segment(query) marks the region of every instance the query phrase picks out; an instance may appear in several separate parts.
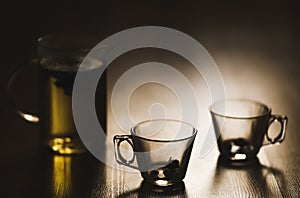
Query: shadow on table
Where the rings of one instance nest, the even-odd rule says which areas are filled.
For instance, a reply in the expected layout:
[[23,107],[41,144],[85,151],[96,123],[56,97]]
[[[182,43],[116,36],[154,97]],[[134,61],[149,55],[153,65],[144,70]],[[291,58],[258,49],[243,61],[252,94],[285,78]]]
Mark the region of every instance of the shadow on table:
[[[262,165],[257,157],[255,159],[246,163],[232,163],[225,160],[220,156],[219,156],[216,167],[211,190],[214,194],[219,195],[223,195],[219,193],[223,193],[230,197],[235,195],[251,197],[251,196],[260,197],[271,197],[278,196],[282,195],[281,191],[284,191],[286,188],[283,174],[277,169],[263,165]],[[218,191],[219,189],[223,189],[222,192]]]
[[32,182],[26,186],[28,186],[25,193],[26,197],[53,197],[57,198],[68,197],[91,197],[93,187],[99,178],[99,175],[103,175],[103,164],[101,163],[90,154],[76,155],[71,156],[55,155],[48,151],[43,149],[40,149],[34,161],[33,167],[31,171],[31,178],[28,178],[28,182]]
[[167,187],[158,187],[151,184],[147,182],[143,181],[142,180],[140,187],[131,191],[125,193],[118,196],[118,198],[137,197],[145,198],[150,197],[186,197],[185,185],[184,182],[181,182],[173,186]]

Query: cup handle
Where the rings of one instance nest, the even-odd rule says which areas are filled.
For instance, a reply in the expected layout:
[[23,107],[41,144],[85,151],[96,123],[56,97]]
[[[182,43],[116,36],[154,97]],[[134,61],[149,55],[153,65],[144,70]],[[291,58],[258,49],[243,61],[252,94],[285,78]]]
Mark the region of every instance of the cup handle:
[[26,112],[20,109],[14,101],[13,98],[13,94],[12,85],[14,81],[19,73],[20,72],[29,65],[37,64],[38,63],[38,59],[31,59],[31,60],[20,65],[16,68],[10,77],[8,83],[7,90],[7,94],[10,105],[14,108],[19,115],[27,121],[33,123],[38,123],[40,119],[39,118],[38,116],[31,113]]
[[[117,162],[118,163],[122,165],[123,165],[127,166],[131,168],[137,169],[139,168],[131,164],[135,161],[136,156],[134,152],[134,146],[132,140],[132,136],[130,135],[117,135],[113,137],[115,153],[115,158]],[[125,159],[122,155],[120,149],[120,144],[124,141],[125,141],[132,147],[133,153],[133,157],[129,160]]]
[[279,122],[281,126],[281,128],[279,134],[275,137],[270,137],[268,131],[267,131],[266,135],[267,139],[271,144],[280,143],[284,140],[285,136],[287,123],[288,119],[287,116],[283,115],[271,115],[270,121],[269,122],[269,126],[274,122]]

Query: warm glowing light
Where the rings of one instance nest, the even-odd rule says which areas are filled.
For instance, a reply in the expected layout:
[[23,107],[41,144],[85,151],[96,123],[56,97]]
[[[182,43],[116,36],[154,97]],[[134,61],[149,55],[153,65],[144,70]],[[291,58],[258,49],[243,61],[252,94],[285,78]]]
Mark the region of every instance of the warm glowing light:
[[27,114],[20,112],[18,113],[26,120],[30,122],[36,123],[39,122],[39,118],[38,117],[33,115]]
[[53,194],[55,197],[64,197],[65,194],[72,190],[71,165],[71,158],[66,156],[54,156],[53,161],[53,180],[52,184]]
[[59,146],[55,145],[53,146],[52,147],[53,151],[58,151],[59,150]]
[[163,170],[159,169],[158,171],[158,175],[156,175],[160,178],[164,178],[165,176],[163,172],[165,172]]
[[238,153],[234,155],[234,159],[239,160],[245,160],[246,158],[246,154],[240,154]]
[[54,141],[53,139],[54,144],[63,144],[64,143],[64,139],[62,138],[54,138]]
[[167,180],[156,180],[155,183],[160,186],[167,186],[168,182]]
[[74,150],[68,147],[71,142],[71,138],[67,137],[66,138],[62,139],[64,138],[55,138],[53,139],[53,143],[51,145],[52,150],[61,154],[70,154],[74,153]]
[[71,154],[75,152],[70,148],[65,148],[62,152],[61,150],[61,154]]

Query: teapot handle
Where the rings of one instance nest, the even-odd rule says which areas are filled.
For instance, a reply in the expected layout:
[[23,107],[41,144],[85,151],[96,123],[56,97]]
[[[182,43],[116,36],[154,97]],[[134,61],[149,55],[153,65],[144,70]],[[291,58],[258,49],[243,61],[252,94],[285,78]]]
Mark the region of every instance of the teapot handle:
[[10,104],[22,118],[31,123],[38,123],[40,119],[39,118],[38,116],[33,114],[33,113],[26,112],[22,110],[18,106],[14,100],[13,98],[13,94],[12,85],[18,74],[25,68],[29,65],[38,64],[38,59],[31,59],[31,60],[24,63],[18,66],[14,71],[10,77],[8,82],[7,89],[7,93],[8,99]]

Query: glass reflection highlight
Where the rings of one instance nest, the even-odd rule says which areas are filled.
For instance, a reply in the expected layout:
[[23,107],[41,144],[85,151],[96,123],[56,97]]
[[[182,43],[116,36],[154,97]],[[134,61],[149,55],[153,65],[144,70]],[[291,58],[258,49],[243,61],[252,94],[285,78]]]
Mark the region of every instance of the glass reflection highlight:
[[38,123],[39,122],[39,118],[36,116],[29,114],[24,113],[20,111],[18,111],[18,114],[26,120],[26,121],[34,123]]

